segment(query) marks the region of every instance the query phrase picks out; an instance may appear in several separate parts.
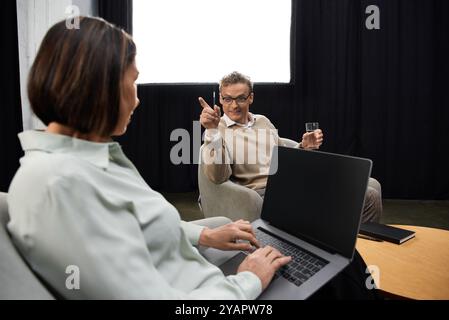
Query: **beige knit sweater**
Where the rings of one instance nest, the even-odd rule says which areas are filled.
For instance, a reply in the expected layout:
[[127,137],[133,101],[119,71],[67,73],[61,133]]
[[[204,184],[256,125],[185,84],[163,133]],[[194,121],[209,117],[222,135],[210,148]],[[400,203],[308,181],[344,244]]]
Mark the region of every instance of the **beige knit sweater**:
[[260,115],[256,115],[250,114],[250,122],[246,127],[235,123],[225,115],[220,121],[218,129],[210,130],[206,130],[201,161],[205,175],[213,182],[217,184],[221,184],[229,179],[234,182],[255,190],[265,189],[270,167],[272,150],[275,145],[283,145],[276,129],[267,117]]

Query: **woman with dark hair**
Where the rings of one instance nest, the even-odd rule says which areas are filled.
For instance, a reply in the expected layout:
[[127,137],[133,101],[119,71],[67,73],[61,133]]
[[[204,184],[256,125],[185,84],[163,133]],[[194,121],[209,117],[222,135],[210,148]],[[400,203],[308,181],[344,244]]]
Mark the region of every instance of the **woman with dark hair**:
[[[44,38],[30,73],[28,88],[29,97],[33,111],[48,126],[45,131],[28,131],[19,135],[25,155],[21,160],[21,165],[9,189],[8,202],[11,219],[8,227],[18,248],[35,272],[63,298],[112,299],[255,299],[268,285],[277,269],[288,263],[290,259],[271,247],[259,248],[242,263],[236,275],[225,277],[222,272],[203,257],[195,247],[199,245],[232,250],[246,250],[258,245],[249,222],[240,221],[212,229],[181,221],[178,212],[163,197],[148,186],[111,136],[123,135],[139,102],[135,82],[139,74],[135,61],[136,46],[128,34],[101,19],[80,17],[80,29],[66,29],[64,20],[52,27]],[[78,270],[79,283],[67,285],[70,270]],[[238,243],[239,238],[250,243]]]

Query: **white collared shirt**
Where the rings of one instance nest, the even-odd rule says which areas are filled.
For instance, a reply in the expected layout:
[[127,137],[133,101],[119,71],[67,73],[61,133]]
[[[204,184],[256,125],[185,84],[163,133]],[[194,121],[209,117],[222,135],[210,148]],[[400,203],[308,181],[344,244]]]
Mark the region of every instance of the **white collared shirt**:
[[249,113],[248,116],[248,121],[246,124],[242,124],[234,121],[227,116],[225,113],[223,116],[223,118],[228,128],[234,125],[236,125],[245,128],[250,128],[254,126],[256,120],[256,116],[251,113]]
[[[235,125],[243,128],[250,129],[254,126],[257,120],[257,115],[255,115],[251,113],[248,114],[249,119],[247,120],[249,120],[246,124],[242,124],[234,121],[231,119],[225,114],[221,117],[225,123],[227,128],[229,128]],[[219,131],[215,129],[212,130],[206,129],[204,135],[204,141],[207,142],[212,142],[216,141],[221,138]]]

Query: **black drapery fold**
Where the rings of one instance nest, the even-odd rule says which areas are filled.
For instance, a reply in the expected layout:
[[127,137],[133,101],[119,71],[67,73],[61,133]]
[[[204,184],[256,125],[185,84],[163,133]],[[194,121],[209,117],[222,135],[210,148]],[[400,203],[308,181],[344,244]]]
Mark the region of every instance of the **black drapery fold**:
[[0,23],[1,27],[2,50],[0,50],[0,68],[5,76],[5,80],[0,87],[0,104],[1,108],[0,125],[0,145],[2,150],[0,160],[0,191],[6,192],[13,177],[19,166],[19,159],[22,154],[17,134],[22,131],[22,114],[21,109],[20,86],[19,60],[18,47],[17,16],[16,1],[6,1],[2,6]]
[[[373,174],[382,184],[384,197],[410,199],[449,199],[449,157],[446,152],[449,148],[449,77],[449,27],[448,22],[449,0],[294,0],[293,30],[292,84],[255,84],[255,101],[250,111],[267,115],[278,128],[281,136],[297,140],[303,135],[305,122],[318,121],[325,134],[324,151],[367,157],[374,160]],[[177,143],[169,141],[172,131],[181,127],[193,135],[193,121],[198,120],[201,109],[197,101],[199,95],[210,101],[215,85],[194,84],[190,85],[139,85],[141,104],[126,135],[120,138],[126,152],[135,163],[150,186],[160,191],[179,192],[191,191],[197,188],[196,165],[173,165],[170,160],[170,150]],[[376,5],[380,8],[381,30],[366,30],[365,21],[368,16],[364,10],[370,5]]]
[[[296,98],[294,103],[289,105],[286,110],[282,107],[284,113],[289,113],[296,108],[300,115],[289,124],[295,127],[297,132],[296,139],[304,132],[304,123],[318,121],[325,135],[325,143],[322,150],[347,154],[356,154],[358,149],[359,99],[359,91],[360,73],[358,60],[359,56],[360,37],[358,32],[360,20],[358,15],[360,4],[356,1],[306,1],[299,1],[297,17],[296,39],[298,67],[294,70],[297,80],[293,89]],[[282,128],[283,122],[277,125]]]
[[449,155],[449,99],[447,93],[449,89],[449,23],[447,18],[449,14],[449,2],[444,0],[412,0],[408,1],[374,0],[362,0],[362,9],[374,4],[378,6],[381,14],[381,30],[372,31],[362,28],[361,59],[361,124],[359,135],[362,143],[358,153],[374,160],[374,173],[382,183],[388,195],[397,198],[449,199]]
[[122,28],[130,34],[132,34],[132,29],[133,25],[132,21],[132,6],[133,0],[98,0],[98,12],[99,16],[112,23]]

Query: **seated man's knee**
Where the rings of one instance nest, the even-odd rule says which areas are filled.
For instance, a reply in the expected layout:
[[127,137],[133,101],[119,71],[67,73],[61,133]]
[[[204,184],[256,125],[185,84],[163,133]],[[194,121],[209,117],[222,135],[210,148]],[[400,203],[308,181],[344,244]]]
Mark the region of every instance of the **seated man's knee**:
[[362,214],[362,223],[367,222],[379,222],[382,214],[382,201],[381,196],[378,191],[374,187],[368,186],[365,196],[365,202]]
[[368,187],[370,187],[376,190],[380,197],[382,196],[382,190],[381,185],[378,180],[375,179],[370,177],[368,183]]
[[377,190],[369,186],[368,185],[365,196],[365,207],[370,207],[374,205],[378,197],[378,195]]

